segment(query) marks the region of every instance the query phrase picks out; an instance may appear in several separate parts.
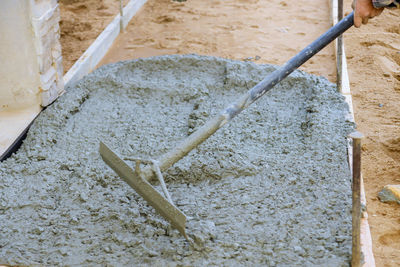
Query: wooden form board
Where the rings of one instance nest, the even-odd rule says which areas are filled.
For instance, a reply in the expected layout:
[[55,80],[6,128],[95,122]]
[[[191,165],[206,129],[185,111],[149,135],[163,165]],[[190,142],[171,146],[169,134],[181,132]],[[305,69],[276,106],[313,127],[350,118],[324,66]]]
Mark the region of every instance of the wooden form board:
[[[375,262],[372,249],[372,239],[370,229],[368,222],[368,214],[366,210],[366,206],[367,206],[365,192],[363,179],[361,174],[361,203],[362,207],[365,207],[362,212],[361,221],[360,239],[362,256],[363,261],[362,266],[365,267],[375,267]],[[353,105],[350,86],[344,42],[341,42],[342,47],[341,60],[337,57],[341,55],[338,52],[338,40],[335,40],[335,46],[336,62],[339,62],[337,67],[341,74],[341,79],[339,83],[339,87],[341,92],[344,96],[349,108],[348,120],[355,122]],[[332,25],[335,25],[338,21],[338,0],[330,0],[331,7],[331,11]],[[348,140],[348,157],[350,168],[352,168],[352,154],[353,156],[352,146],[350,140]]]
[[[113,20],[97,38],[92,44],[82,55],[75,63],[71,68],[64,76],[64,81],[65,87],[72,85],[82,78],[84,76],[89,73],[95,69],[97,65],[105,55],[121,31],[120,23],[121,21],[121,17],[119,13]],[[131,0],[123,9],[122,25],[125,29],[129,22],[139,9],[144,5],[147,0]]]

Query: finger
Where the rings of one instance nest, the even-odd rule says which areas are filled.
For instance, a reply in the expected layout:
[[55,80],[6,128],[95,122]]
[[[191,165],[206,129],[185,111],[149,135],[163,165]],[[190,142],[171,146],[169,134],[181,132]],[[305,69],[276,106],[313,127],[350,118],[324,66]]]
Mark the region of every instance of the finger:
[[358,28],[361,26],[362,22],[362,18],[356,13],[354,16],[354,25],[357,29]]
[[383,11],[385,9],[381,8],[379,9],[374,9],[371,15],[373,16],[371,17],[374,17],[380,15]]

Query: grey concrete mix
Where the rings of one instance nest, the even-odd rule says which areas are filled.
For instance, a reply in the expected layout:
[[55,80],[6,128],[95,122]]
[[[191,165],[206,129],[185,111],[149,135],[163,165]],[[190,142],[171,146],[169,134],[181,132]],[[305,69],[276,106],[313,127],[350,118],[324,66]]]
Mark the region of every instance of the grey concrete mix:
[[169,266],[236,266],[240,265],[271,266],[348,266],[351,252],[351,189],[345,137],[354,127],[344,118],[349,111],[344,99],[326,79],[297,71],[184,158],[164,173],[168,188],[177,206],[190,217],[187,231],[196,242],[191,245],[150,207],[101,160],[98,150],[101,139],[123,158],[157,158],[254,85],[276,67],[188,54],[188,56],[167,56],[116,63],[102,67],[86,77],[41,114],[32,127],[24,143],[18,152],[0,165],[0,263],[28,265],[90,265],[124,266],[128,265]]

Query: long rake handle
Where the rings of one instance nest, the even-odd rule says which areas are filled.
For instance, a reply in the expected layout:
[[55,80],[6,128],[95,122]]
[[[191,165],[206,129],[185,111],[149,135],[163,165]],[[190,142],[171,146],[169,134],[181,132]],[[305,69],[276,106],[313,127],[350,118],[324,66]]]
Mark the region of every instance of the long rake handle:
[[[242,111],[262,96],[289,75],[300,66],[317,53],[352,26],[353,26],[354,13],[352,12],[305,48],[281,67],[270,74],[246,93],[240,97],[238,101],[232,104],[193,133],[174,148],[160,157],[158,160],[160,170],[164,171],[182,158],[217,131],[220,128],[231,120]],[[153,175],[151,168],[147,168],[143,170],[143,178],[150,180]]]

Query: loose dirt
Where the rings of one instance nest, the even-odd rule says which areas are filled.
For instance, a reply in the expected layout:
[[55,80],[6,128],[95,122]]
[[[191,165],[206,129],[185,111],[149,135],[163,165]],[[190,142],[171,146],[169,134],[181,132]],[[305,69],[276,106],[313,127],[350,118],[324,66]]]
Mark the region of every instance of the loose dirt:
[[[60,0],[59,2],[61,18],[60,22],[62,51],[64,72],[67,72],[76,61],[104,29],[119,12],[119,0]],[[127,4],[128,0],[124,0]]]
[[261,265],[348,266],[351,248],[351,191],[346,136],[353,130],[352,123],[345,120],[348,109],[343,97],[328,80],[297,71],[179,162],[165,172],[169,190],[177,206],[189,216],[188,232],[195,241],[192,246],[159,216],[101,160],[98,150],[101,139],[127,160],[132,157],[155,158],[165,152],[275,69],[273,66],[197,56],[165,56],[158,58],[124,62],[102,67],[82,80],[78,85],[45,110],[35,122],[18,153],[0,164],[0,212],[0,262],[16,265],[131,265],[164,266],[168,265],[213,266]]
[[[119,36],[117,41],[100,65],[121,60],[167,54],[188,54],[192,53],[216,56],[233,59],[254,61],[259,63],[282,64],[288,59],[302,49],[330,27],[329,14],[329,6],[325,4],[317,4],[311,0],[303,0],[296,3],[295,8],[284,1],[247,1],[230,0],[226,1],[196,1],[178,2],[166,0],[150,0],[132,20],[125,33]],[[322,75],[331,80],[335,78],[334,50],[332,44],[307,63],[301,68],[313,74]],[[321,16],[328,18],[321,20]]]
[[[377,266],[398,266],[400,261],[400,206],[396,204],[386,204],[379,201],[378,196],[379,191],[387,184],[400,184],[400,65],[400,10],[387,10],[379,17],[375,18],[367,25],[359,29],[351,29],[345,36],[345,42],[349,67],[349,73],[355,111],[355,117],[359,130],[366,135],[363,147],[363,174],[368,205],[369,219],[373,241],[373,250]],[[351,1],[347,1],[348,7]]]

